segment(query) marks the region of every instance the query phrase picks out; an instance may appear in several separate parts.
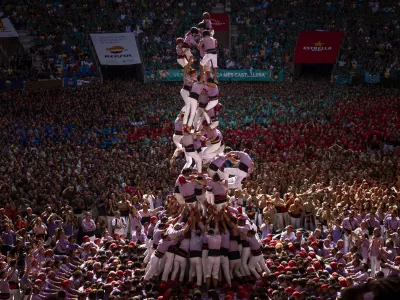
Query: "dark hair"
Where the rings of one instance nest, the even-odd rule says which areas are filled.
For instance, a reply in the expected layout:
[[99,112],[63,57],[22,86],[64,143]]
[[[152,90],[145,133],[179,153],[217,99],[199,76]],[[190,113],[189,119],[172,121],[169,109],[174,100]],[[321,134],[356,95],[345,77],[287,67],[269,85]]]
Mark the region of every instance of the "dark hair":
[[211,36],[210,32],[208,31],[210,30],[204,30],[203,33],[203,37]]
[[212,178],[213,181],[220,181],[221,180],[218,174],[219,173],[215,173]]
[[190,30],[190,33],[193,34],[198,34],[199,31],[198,30],[196,27],[192,27]]
[[182,170],[182,174],[186,176],[187,175],[191,173],[192,171],[192,169],[190,168],[186,168]]
[[210,19],[210,14],[207,12],[205,12],[202,14],[203,20],[206,19]]

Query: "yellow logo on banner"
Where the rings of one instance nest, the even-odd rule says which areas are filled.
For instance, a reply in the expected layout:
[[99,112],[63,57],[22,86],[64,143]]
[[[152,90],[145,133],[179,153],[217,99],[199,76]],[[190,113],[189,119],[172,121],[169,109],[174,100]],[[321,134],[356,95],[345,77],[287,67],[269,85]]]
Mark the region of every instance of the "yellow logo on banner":
[[314,46],[317,47],[321,47],[325,44],[320,41],[316,42],[318,43],[314,43]]
[[110,48],[107,48],[106,50],[114,54],[116,54],[123,53],[121,52],[128,50],[123,47],[118,45],[116,46],[114,46]]
[[0,20],[0,30],[8,29],[4,26],[4,24],[2,20]]

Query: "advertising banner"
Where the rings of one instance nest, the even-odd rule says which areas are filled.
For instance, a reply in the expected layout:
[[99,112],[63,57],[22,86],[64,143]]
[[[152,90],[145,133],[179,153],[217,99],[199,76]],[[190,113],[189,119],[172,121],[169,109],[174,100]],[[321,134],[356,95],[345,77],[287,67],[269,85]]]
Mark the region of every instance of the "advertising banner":
[[224,13],[215,14],[211,13],[210,15],[213,29],[215,32],[225,31],[229,31],[229,15]]
[[343,32],[316,31],[314,32],[301,32],[298,37],[294,60],[294,63],[325,63],[330,64],[335,63],[337,54],[340,48],[341,43],[343,35]]
[[19,36],[15,29],[8,18],[4,18],[0,20],[0,38],[8,38],[17,37]]
[[73,87],[77,86],[77,77],[73,76],[75,77],[65,77],[63,78],[64,84],[63,82],[64,87]]
[[140,64],[141,62],[140,56],[138,50],[135,37],[133,33],[128,32],[126,33],[112,33],[90,34],[92,40],[98,57],[101,65],[127,65]]
[[[283,81],[283,70],[264,70],[246,69],[240,70],[222,69],[218,69],[218,81],[221,82],[237,81],[244,82],[278,82]],[[160,70],[153,74],[149,72],[145,73],[146,80],[150,81],[169,82],[176,82],[183,81],[182,76],[182,69],[174,69],[170,70]]]

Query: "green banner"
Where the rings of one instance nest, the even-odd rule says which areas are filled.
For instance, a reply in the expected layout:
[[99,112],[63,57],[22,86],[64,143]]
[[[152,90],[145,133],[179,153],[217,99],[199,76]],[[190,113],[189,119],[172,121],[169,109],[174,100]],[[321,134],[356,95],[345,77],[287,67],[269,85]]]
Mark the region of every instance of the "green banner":
[[[218,69],[218,81],[221,82],[235,81],[248,82],[278,82],[283,81],[284,74],[283,70],[264,70],[246,69],[238,70],[222,69]],[[183,81],[182,74],[182,69],[174,69],[170,70],[159,70],[154,73],[146,72],[145,76],[147,81],[170,82]]]

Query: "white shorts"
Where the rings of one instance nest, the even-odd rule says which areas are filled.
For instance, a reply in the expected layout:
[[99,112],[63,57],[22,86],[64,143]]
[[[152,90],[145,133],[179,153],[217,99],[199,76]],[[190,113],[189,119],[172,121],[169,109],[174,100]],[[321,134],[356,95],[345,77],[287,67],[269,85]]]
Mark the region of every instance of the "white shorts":
[[190,49],[186,49],[186,52],[184,52],[184,56],[185,55],[187,60],[188,60],[194,55],[192,54]]
[[181,58],[177,59],[178,64],[180,65],[184,68],[188,63],[187,59],[185,58]]
[[211,67],[214,68],[218,68],[217,61],[217,54],[215,54],[207,53],[203,58],[200,63],[203,66],[207,65],[207,63],[211,63]]

